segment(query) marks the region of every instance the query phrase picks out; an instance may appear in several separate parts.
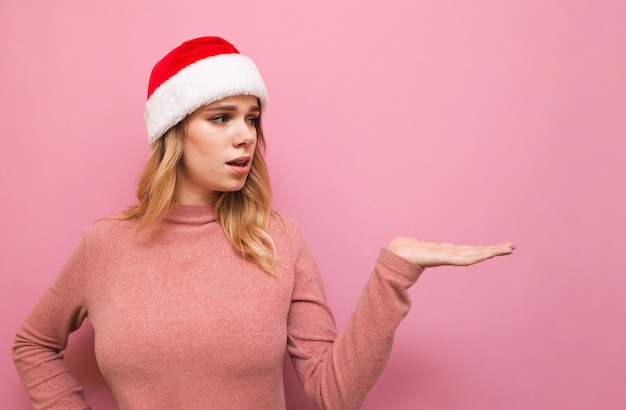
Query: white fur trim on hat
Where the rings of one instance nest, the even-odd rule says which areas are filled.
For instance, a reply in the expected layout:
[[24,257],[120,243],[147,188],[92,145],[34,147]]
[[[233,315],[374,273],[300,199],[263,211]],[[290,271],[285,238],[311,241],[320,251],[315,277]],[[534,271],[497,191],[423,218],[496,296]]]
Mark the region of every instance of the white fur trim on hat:
[[150,146],[168,130],[197,109],[203,106],[227,97],[238,95],[253,95],[260,99],[261,110],[266,110],[268,102],[268,97],[265,85],[254,63],[250,58],[240,54],[222,54],[197,61],[182,69],[163,83],[152,93],[145,106],[144,117],[148,134]]

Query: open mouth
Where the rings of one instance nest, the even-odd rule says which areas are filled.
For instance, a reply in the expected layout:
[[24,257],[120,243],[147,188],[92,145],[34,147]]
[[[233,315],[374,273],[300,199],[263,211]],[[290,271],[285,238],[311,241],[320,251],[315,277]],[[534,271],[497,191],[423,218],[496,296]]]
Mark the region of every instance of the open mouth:
[[227,164],[233,166],[244,167],[248,165],[250,161],[248,160],[237,160],[233,161],[227,162]]

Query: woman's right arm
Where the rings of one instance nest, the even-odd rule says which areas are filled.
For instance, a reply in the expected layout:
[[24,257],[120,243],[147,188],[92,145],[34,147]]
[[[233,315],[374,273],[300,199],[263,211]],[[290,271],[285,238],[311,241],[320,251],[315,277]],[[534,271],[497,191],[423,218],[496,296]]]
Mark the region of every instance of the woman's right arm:
[[85,299],[87,284],[87,275],[85,251],[85,241],[84,238],[67,261],[61,273],[53,284],[44,294],[18,331],[11,351],[15,365],[35,409],[60,409],[67,410],[90,409],[85,401],[82,387],[70,374],[64,362],[62,351],[66,348],[69,334],[79,328],[87,314]]

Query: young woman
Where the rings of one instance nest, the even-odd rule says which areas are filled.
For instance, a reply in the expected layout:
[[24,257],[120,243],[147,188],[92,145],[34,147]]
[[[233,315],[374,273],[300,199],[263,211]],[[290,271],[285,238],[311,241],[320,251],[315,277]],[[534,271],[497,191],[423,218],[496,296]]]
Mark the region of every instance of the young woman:
[[98,222],[88,229],[56,280],[19,329],[13,349],[14,361],[35,408],[88,409],[80,384],[68,373],[61,356],[69,336],[88,316],[95,332],[95,348],[98,364],[121,409],[285,409],[281,364],[287,348],[305,390],[318,409],[357,409],[386,366],[396,328],[409,310],[408,290],[425,268],[441,265],[468,265],[513,252],[512,243],[483,247],[428,243],[409,238],[396,238],[381,252],[356,308],[344,332],[338,335],[325,297],[321,276],[302,232],[294,220],[271,210],[270,186],[262,151],[264,140],[260,119],[268,100],[265,86],[253,62],[221,38],[205,37],[186,42],[169,53],[154,68],[150,79],[145,117],[152,152],[138,184],[138,204],[118,215]]

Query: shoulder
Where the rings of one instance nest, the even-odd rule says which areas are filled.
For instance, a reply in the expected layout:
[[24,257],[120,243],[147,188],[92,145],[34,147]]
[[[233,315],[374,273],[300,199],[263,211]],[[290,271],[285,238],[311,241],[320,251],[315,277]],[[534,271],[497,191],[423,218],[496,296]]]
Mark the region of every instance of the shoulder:
[[132,220],[120,220],[107,218],[103,218],[95,221],[91,226],[87,227],[84,231],[84,240],[87,244],[94,245],[100,245],[117,241],[130,237],[135,233],[136,227],[136,221]]
[[272,216],[271,216],[268,228],[268,233],[278,248],[286,246],[290,248],[297,254],[301,248],[308,247],[308,243],[306,239],[300,224],[292,217],[276,211],[272,211]]
[[268,227],[268,233],[273,237],[277,235],[282,236],[286,235],[292,239],[303,239],[304,236],[300,224],[292,217],[282,213],[273,210]]

